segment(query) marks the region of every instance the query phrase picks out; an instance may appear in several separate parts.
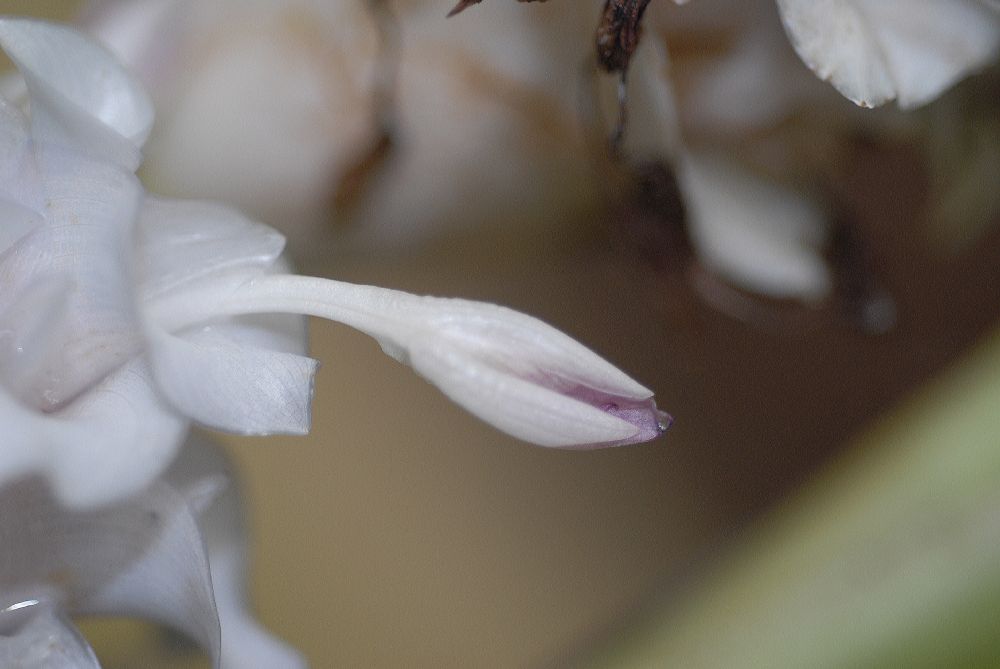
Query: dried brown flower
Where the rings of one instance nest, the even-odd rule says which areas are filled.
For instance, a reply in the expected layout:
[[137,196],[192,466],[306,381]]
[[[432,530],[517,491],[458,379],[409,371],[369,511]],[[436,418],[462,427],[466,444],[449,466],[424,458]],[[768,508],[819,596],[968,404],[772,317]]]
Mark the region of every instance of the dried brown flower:
[[651,0],[607,0],[605,6],[601,21],[597,29],[596,42],[598,61],[602,68],[610,72],[625,72],[639,42],[642,30],[641,23],[646,8]]

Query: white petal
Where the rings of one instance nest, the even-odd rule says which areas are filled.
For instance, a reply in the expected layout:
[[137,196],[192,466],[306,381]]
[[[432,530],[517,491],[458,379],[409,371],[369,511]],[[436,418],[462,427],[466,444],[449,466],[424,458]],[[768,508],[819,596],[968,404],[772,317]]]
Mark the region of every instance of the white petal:
[[54,482],[61,499],[67,504],[80,506],[104,503],[127,495],[141,489],[157,476],[173,459],[188,428],[188,421],[171,410],[158,395],[144,361],[136,358],[117,370],[100,384],[58,414],[63,423],[60,435],[62,443],[52,450]]
[[[221,649],[219,625],[208,558],[194,513],[186,498],[178,491],[162,483],[156,483],[140,496],[101,514],[100,522],[109,528],[103,549],[90,550],[96,559],[103,552],[107,560],[123,553],[131,558],[80,598],[75,608],[78,612],[90,614],[135,616],[157,621],[181,631],[199,644],[217,661]],[[199,497],[199,505],[225,485],[224,479],[205,479],[197,489],[190,491]]]
[[25,407],[0,389],[0,423],[4,429],[0,460],[0,486],[35,472],[46,477],[62,503],[74,508],[92,507],[126,497],[142,489],[169,465],[183,438],[188,422],[164,404],[154,389],[144,362],[137,358],[117,370],[93,389],[57,413],[42,414]]
[[691,152],[682,163],[679,175],[688,206],[690,234],[697,253],[709,268],[744,289],[776,298],[794,298],[806,301],[821,300],[831,290],[831,277],[822,255],[827,223],[821,211],[803,196],[789,189],[754,176],[722,158]]
[[159,390],[180,413],[206,426],[234,433],[263,435],[276,433],[305,434],[309,430],[313,380],[318,362],[308,357],[241,344],[238,323],[204,327],[175,336],[153,327],[147,328],[148,354]]
[[0,518],[0,543],[5,546],[4,560],[0,562],[0,586],[4,592],[37,593],[40,600],[75,614],[136,616],[158,621],[182,631],[203,646],[216,659],[219,651],[219,630],[207,555],[188,494],[201,504],[225,484],[224,478],[208,475],[182,493],[159,481],[138,495],[121,503],[92,510],[67,510],[38,479],[23,480],[0,488],[0,503],[5,512]]
[[0,18],[0,45],[23,74],[29,89],[33,130],[36,139],[75,148],[134,170],[140,162],[139,150],[147,137],[153,121],[152,103],[144,91],[108,51],[71,28],[30,19]]
[[224,476],[232,482],[198,518],[207,550],[212,574],[212,580],[222,633],[221,669],[240,669],[257,666],[273,669],[300,669],[307,665],[297,652],[270,634],[254,620],[247,599],[247,551],[243,512],[239,493],[229,464],[219,447],[202,436],[193,435],[167,473],[165,479],[179,490],[189,490],[207,475]]
[[[305,666],[298,654],[262,630],[248,613],[245,597],[245,541],[237,493],[226,489],[230,470],[215,446],[197,438],[187,444],[182,455],[163,479],[124,502],[91,510],[68,510],[36,479],[27,479],[0,487],[0,543],[6,547],[0,566],[0,596],[9,600],[0,600],[0,659],[4,651],[5,619],[2,608],[36,597],[47,606],[61,607],[71,613],[141,617],[171,626],[200,643],[222,669],[263,665],[271,669],[297,669]],[[220,594],[220,606],[215,607],[215,590]],[[220,616],[224,638],[220,644]]]
[[16,293],[0,307],[0,322],[8,325],[0,336],[0,377],[7,389],[13,391],[30,386],[31,381],[48,364],[49,357],[59,354],[52,349],[63,342],[57,335],[64,320],[64,313],[72,291],[72,282],[64,275],[55,274],[41,277],[25,286],[23,290]]
[[[52,410],[66,402],[134,355],[140,346],[129,265],[132,231],[143,189],[133,175],[107,163],[92,160],[74,152],[52,146],[38,146],[35,151],[45,205],[44,224],[0,254],[1,311],[33,285],[56,276],[74,285],[55,338],[60,342],[57,352],[29,383],[18,389],[18,395],[37,407]],[[19,323],[4,323],[6,328],[18,329]]]
[[20,109],[0,98],[0,220],[4,221],[0,229],[0,252],[4,251],[16,241],[41,224],[44,199],[41,190],[41,185],[28,132],[27,122]]
[[820,78],[828,80],[844,95],[861,106],[877,106],[895,98],[903,108],[918,106],[930,101],[967,74],[983,66],[996,56],[1000,40],[1000,19],[996,12],[977,0],[777,0],[786,29],[799,55]]
[[252,222],[235,210],[215,203],[147,197],[143,205],[138,234],[142,256],[138,264],[142,296],[148,298],[191,282],[224,274],[258,274],[274,264],[284,248],[284,237],[269,227]]
[[0,666],[12,669],[100,669],[99,663],[91,648],[69,620],[56,614],[48,606],[37,604],[12,612],[14,615],[31,616],[13,632],[2,628],[5,613],[0,610]]

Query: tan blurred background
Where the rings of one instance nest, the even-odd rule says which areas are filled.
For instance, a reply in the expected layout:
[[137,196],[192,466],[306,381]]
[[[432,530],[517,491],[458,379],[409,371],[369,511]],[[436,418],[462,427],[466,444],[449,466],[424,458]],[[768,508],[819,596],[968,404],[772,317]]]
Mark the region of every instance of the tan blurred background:
[[[759,514],[817,469],[846,441],[995,325],[1000,301],[995,269],[1000,261],[996,233],[964,255],[941,259],[913,233],[925,207],[926,184],[913,152],[872,150],[855,155],[846,184],[887,286],[899,300],[900,325],[886,337],[867,337],[845,322],[824,316],[790,327],[737,322],[702,305],[680,274],[657,270],[643,261],[643,248],[601,216],[574,222],[575,232],[499,241],[468,234],[395,256],[338,258],[320,271],[344,280],[497,302],[534,314],[577,337],[656,391],[659,404],[678,418],[674,429],[655,443],[600,452],[564,452],[535,448],[511,440],[469,417],[363,336],[326,322],[312,324],[312,352],[323,364],[317,380],[313,433],[306,438],[224,439],[243,477],[251,520],[254,600],[262,622],[306,655],[314,667],[557,667],[613,633],[647,602],[665,600],[695,585],[704,568]],[[152,667],[144,645],[105,627],[93,629],[106,667]],[[69,14],[71,3],[7,2],[15,11]],[[199,666],[189,653],[161,666]]]
[[872,179],[866,223],[898,261],[884,268],[900,298],[902,318],[897,332],[881,338],[864,337],[845,325],[830,324],[810,332],[776,332],[731,321],[699,305],[686,286],[662,278],[599,231],[591,238],[548,240],[506,250],[476,240],[392,262],[344,261],[335,270],[337,277],[424,292],[498,301],[540,316],[578,337],[653,388],[678,421],[665,438],[651,444],[600,452],[551,452],[513,442],[470,418],[360,335],[322,322],[313,328],[313,353],[324,362],[317,386],[313,433],[308,439],[228,440],[245,475],[255,519],[255,591],[262,616],[269,626],[311,656],[316,666],[539,667],[555,665],[609,633],[649,598],[667,598],[695,583],[702,567],[753,517],[819,466],[845,441],[975,339],[980,330],[995,320],[1000,297],[991,282],[1000,254],[980,252],[960,263],[937,263],[920,254],[895,206],[906,192],[915,219],[920,205],[915,188],[892,183],[909,160],[897,155],[895,169],[858,174]]

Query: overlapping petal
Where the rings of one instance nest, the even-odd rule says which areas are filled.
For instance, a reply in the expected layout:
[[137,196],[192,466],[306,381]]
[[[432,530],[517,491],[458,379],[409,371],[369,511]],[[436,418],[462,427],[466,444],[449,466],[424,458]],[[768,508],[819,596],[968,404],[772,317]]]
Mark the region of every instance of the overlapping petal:
[[198,517],[211,568],[215,599],[221,627],[221,669],[242,669],[253,666],[261,666],[270,669],[303,669],[306,665],[304,659],[292,648],[267,632],[252,615],[247,593],[247,541],[239,487],[228,460],[218,446],[197,433],[189,441],[163,478],[178,490],[199,490],[206,476],[225,477],[230,482]]
[[[73,613],[141,615],[184,631],[216,656],[219,648],[217,620],[208,561],[189,499],[167,484],[158,483],[124,503],[89,511],[70,511],[51,495],[40,479],[27,479],[0,488],[0,500],[5,511],[0,520],[0,536],[5,547],[5,558],[0,568],[0,589],[6,597],[15,592],[19,601],[25,592],[46,606]],[[216,485],[210,478],[203,485]]]
[[37,471],[47,477],[62,503],[75,507],[92,507],[122,498],[141,490],[169,464],[188,429],[188,421],[164,404],[158,396],[145,362],[138,357],[117,370],[57,414],[44,414],[25,406],[0,389],[0,424],[4,425],[3,446],[0,450],[0,487]]
[[0,543],[6,547],[0,566],[0,664],[33,669],[98,666],[88,646],[62,614],[127,615],[159,622],[180,631],[200,645],[222,669],[255,666],[296,669],[305,666],[299,655],[263,630],[249,613],[245,592],[245,540],[238,495],[232,486],[228,463],[217,447],[203,438],[192,439],[166,475],[122,502],[88,510],[66,508],[38,477],[0,486]]
[[[309,428],[313,381],[318,362],[301,354],[304,344],[290,350],[269,336],[261,342],[262,333],[272,334],[280,321],[257,327],[217,320],[177,333],[165,331],[154,321],[145,321],[149,359],[160,391],[180,413],[204,425],[242,434],[306,433]],[[237,285],[273,269],[284,246],[284,238],[268,227],[251,222],[231,209],[208,203],[148,198],[140,226],[144,250],[141,292],[147,300],[170,291],[197,290],[199,285],[226,283]],[[284,315],[285,327],[305,329],[301,318]]]
[[0,46],[14,62],[26,82],[31,100],[32,131],[36,140],[73,148],[134,171],[141,159],[139,150],[152,128],[153,114],[152,103],[142,88],[106,49],[69,27],[29,19],[1,18],[0,23]]

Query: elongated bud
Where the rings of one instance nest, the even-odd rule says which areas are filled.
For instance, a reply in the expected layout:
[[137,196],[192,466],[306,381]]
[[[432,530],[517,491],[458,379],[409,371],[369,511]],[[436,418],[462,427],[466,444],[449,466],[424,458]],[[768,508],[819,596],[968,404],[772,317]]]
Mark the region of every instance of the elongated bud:
[[572,338],[537,319],[501,306],[465,300],[418,296],[394,290],[302,276],[264,276],[236,288],[223,286],[217,293],[200,287],[196,293],[178,294],[150,305],[150,316],[169,332],[211,317],[257,313],[302,313],[341,322],[377,338],[385,353],[410,366],[459,405],[486,422],[522,440],[548,447],[591,448],[638,443],[653,439],[669,427],[672,417],[656,408],[652,392]]
[[397,348],[383,346],[388,352],[406,362],[458,404],[491,425],[520,439],[547,447],[592,448],[638,443],[653,439],[668,428],[673,418],[656,408],[653,393],[577,341],[537,319],[496,305],[457,300],[422,298],[435,313],[428,325]]

